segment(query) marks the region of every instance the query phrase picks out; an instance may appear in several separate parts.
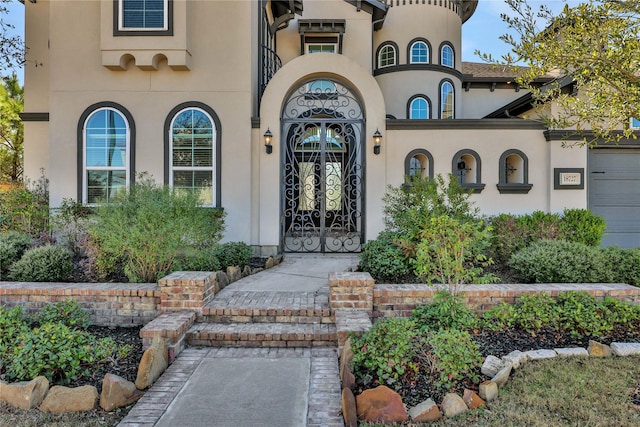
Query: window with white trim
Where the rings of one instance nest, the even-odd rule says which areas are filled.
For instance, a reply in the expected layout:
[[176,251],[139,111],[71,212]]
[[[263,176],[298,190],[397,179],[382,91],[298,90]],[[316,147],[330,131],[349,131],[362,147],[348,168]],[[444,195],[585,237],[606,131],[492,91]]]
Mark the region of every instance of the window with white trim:
[[380,48],[378,55],[378,68],[382,68],[396,65],[396,53],[397,55],[396,48],[391,44],[386,44]]
[[123,31],[163,31],[168,30],[169,26],[168,5],[169,0],[117,0],[119,5],[118,30]]
[[214,206],[216,200],[215,169],[216,160],[215,155],[216,130],[213,120],[208,113],[199,108],[187,108],[175,114],[169,129],[169,185],[176,190],[193,191],[200,195],[200,201],[203,206]]
[[449,81],[442,81],[440,88],[440,119],[452,119],[455,117],[454,106],[454,98],[455,96],[453,84]]
[[418,96],[413,98],[410,102],[409,109],[409,119],[430,119],[429,103],[427,99],[423,97]]
[[428,63],[429,59],[429,49],[426,43],[422,41],[417,41],[412,44],[410,50],[410,63]]
[[454,66],[454,55],[453,48],[448,44],[444,44],[441,49],[441,65],[453,68]]

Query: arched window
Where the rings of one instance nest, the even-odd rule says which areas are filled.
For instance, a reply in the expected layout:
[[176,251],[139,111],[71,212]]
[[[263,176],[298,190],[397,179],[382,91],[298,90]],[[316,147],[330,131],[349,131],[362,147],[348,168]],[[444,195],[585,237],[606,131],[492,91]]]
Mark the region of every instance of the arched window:
[[440,108],[439,115],[440,119],[451,119],[455,118],[455,95],[453,83],[449,80],[443,80],[440,85]]
[[527,194],[533,185],[528,183],[528,157],[521,151],[516,149],[512,149],[504,152],[501,156],[499,162],[499,182],[497,185],[499,192],[505,194]]
[[415,149],[408,154],[405,159],[405,177],[411,177],[418,176],[422,178],[433,178],[434,171],[433,158],[431,154],[427,150],[421,149]]
[[378,68],[382,68],[397,65],[397,49],[394,43],[387,42],[379,47],[378,52]]
[[96,204],[108,202],[120,193],[126,191],[132,178],[133,152],[133,139],[132,134],[133,120],[127,110],[118,104],[106,102],[92,105],[82,114],[79,124],[81,128],[79,141],[81,145],[79,191],[78,197],[84,204]]
[[446,42],[441,45],[440,54],[440,64],[444,66],[453,68],[455,65],[455,60],[453,47],[447,42]]
[[408,106],[408,113],[407,115],[409,119],[430,119],[430,103],[429,99],[425,96],[421,95],[416,95],[409,99]]
[[430,54],[430,50],[427,42],[422,40],[418,40],[413,42],[410,46],[409,53],[409,62],[413,64],[420,63],[429,63]]
[[457,177],[458,181],[462,187],[473,191],[473,193],[480,193],[486,185],[481,182],[481,159],[476,151],[468,149],[457,151],[452,160],[452,174]]
[[195,191],[200,197],[200,201],[203,206],[215,206],[219,203],[218,196],[219,178],[217,174],[219,169],[217,165],[218,159],[217,128],[211,113],[197,105],[190,105],[172,112],[168,133],[168,184],[176,190]]

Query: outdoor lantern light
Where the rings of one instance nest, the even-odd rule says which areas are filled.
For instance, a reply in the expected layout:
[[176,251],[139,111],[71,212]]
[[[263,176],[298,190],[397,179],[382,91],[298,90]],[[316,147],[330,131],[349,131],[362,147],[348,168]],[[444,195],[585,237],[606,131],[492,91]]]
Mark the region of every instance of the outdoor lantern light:
[[374,147],[374,154],[379,156],[381,148],[382,135],[379,130],[378,128],[374,134],[373,133]]
[[272,134],[269,128],[268,128],[266,132],[264,134],[264,140],[266,152],[267,154],[271,154],[273,150],[273,148],[272,143],[271,145],[273,135]]

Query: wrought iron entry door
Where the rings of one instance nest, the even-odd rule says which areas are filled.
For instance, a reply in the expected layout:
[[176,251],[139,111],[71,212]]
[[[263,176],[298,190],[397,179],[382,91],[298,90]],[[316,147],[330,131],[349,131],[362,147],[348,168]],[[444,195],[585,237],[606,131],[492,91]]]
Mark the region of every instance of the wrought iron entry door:
[[361,157],[362,134],[364,125],[360,104],[347,88],[336,82],[328,80],[318,80],[304,84],[290,97],[283,114],[282,220],[282,244],[285,251],[294,252],[358,252],[362,243],[363,169]]

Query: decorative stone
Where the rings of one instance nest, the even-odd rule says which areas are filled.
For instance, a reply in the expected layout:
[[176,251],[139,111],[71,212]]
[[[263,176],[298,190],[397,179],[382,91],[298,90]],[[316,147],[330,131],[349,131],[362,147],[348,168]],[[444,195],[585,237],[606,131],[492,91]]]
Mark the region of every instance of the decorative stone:
[[28,382],[27,381],[12,383],[7,383],[0,380],[0,400],[20,409],[29,410],[39,406],[42,402],[49,389],[49,382],[45,376],[39,376]]
[[341,382],[343,388],[347,387],[352,388],[355,383],[355,377],[352,372],[352,367],[351,363],[353,355],[351,348],[351,340],[352,339],[348,338],[342,348],[340,353],[339,362],[339,366]]
[[612,351],[610,347],[604,344],[602,344],[592,340],[589,341],[588,351],[589,355],[593,357],[609,357],[612,355]]
[[396,392],[385,386],[381,385],[373,389],[366,390],[361,394],[356,397],[357,414],[360,419],[366,422],[383,422],[387,423],[402,422],[408,420],[408,415],[401,398]]
[[351,370],[347,365],[344,369],[345,370],[341,371],[341,384],[342,388],[348,388],[352,389],[355,385],[355,377]]
[[251,275],[252,273],[251,267],[249,265],[245,265],[245,266],[242,272],[242,277],[246,277]]
[[444,398],[441,405],[443,412],[446,417],[453,417],[469,410],[467,406],[461,397],[454,393],[448,393]]
[[518,350],[515,350],[507,355],[502,357],[503,363],[511,363],[514,370],[515,369],[519,369],[521,365],[525,363],[528,359],[527,354]]
[[119,376],[109,373],[105,375],[102,384],[102,391],[100,397],[100,405],[104,410],[109,411],[113,410],[113,409],[126,406],[140,399],[145,394],[136,388],[135,384]]
[[480,397],[486,401],[491,401],[495,399],[498,395],[498,387],[496,383],[492,381],[488,380],[483,382],[479,386],[479,393]]
[[53,386],[49,391],[40,406],[40,410],[46,412],[53,412],[57,413],[70,412],[82,412],[94,409],[99,396],[96,388],[90,385],[87,385],[75,388],[71,388],[62,386]]
[[439,419],[443,416],[436,403],[431,399],[429,399],[408,410],[412,421],[419,423],[434,421]]
[[497,384],[498,387],[502,387],[508,380],[512,369],[512,365],[509,364],[502,369],[490,380]]
[[540,350],[535,350],[527,351],[526,353],[529,360],[541,360],[555,358],[557,355],[555,351],[554,350],[546,349],[542,349]]
[[497,357],[492,355],[486,357],[484,362],[481,368],[481,372],[488,377],[492,377],[496,375],[504,366],[503,361]]
[[273,257],[269,257],[266,261],[265,263],[265,267],[263,268],[268,269],[273,268],[276,264],[275,265],[275,261]]
[[615,342],[610,344],[610,348],[613,354],[617,356],[623,356],[640,355],[640,343],[619,343]]
[[274,257],[274,261],[276,265],[280,264],[283,260],[283,255],[281,254],[279,254]]
[[486,403],[480,396],[473,391],[469,389],[465,389],[462,399],[469,409],[475,409],[482,406]]
[[260,272],[264,270],[264,268],[260,267],[256,267],[251,270],[251,274],[255,274]]
[[242,278],[242,273],[240,267],[236,266],[228,266],[227,269],[227,276],[229,280],[230,284]]
[[226,273],[222,271],[218,271],[217,273],[216,271],[216,279],[219,285],[220,290],[224,289],[224,288],[230,284],[229,279]]
[[579,347],[577,348],[562,348],[554,349],[558,356],[559,357],[565,358],[570,357],[588,357],[589,355],[588,351],[583,348]]
[[343,388],[342,393],[342,412],[346,427],[357,427],[358,422],[357,417],[356,401],[352,391],[348,388]]
[[168,366],[168,350],[165,342],[161,337],[155,336],[151,345],[144,353],[139,364],[135,386],[140,390],[146,389],[154,383],[166,369]]

